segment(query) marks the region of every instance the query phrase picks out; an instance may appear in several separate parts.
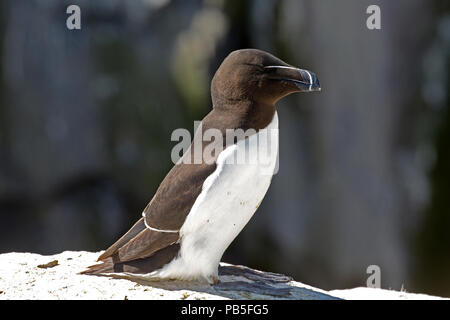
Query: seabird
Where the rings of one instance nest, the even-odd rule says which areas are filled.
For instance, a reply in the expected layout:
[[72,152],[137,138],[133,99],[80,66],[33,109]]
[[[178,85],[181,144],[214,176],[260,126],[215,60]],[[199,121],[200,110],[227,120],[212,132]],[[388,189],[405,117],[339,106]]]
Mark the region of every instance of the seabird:
[[[294,67],[266,52],[254,49],[244,49],[232,52],[226,57],[213,77],[211,84],[212,109],[204,118],[194,136],[194,140],[201,138],[207,129],[216,129],[224,138],[220,142],[223,151],[212,154],[213,161],[189,162],[184,160],[196,154],[196,148],[208,145],[212,141],[203,141],[195,147],[195,142],[168,173],[158,188],[153,198],[144,210],[141,217],[127,233],[100,255],[98,259],[100,263],[89,267],[81,274],[104,275],[123,275],[150,280],[175,279],[189,281],[206,281],[212,284],[218,283],[218,266],[224,252],[254,214],[269,188],[276,165],[278,154],[278,119],[275,103],[283,97],[295,92],[305,92],[320,91],[320,85],[315,73]],[[257,152],[264,155],[264,163],[241,163],[231,161],[243,147],[251,154]],[[253,130],[254,134],[230,141],[224,137],[230,130]],[[261,152],[261,145],[254,143],[264,135],[271,138],[271,149],[266,145]]]

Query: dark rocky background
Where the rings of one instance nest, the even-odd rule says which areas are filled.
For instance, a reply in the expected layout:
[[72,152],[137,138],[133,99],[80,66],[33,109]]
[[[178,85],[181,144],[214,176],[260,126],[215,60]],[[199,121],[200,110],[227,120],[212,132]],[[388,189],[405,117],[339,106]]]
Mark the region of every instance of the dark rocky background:
[[[290,96],[279,103],[280,131],[280,170],[258,212],[225,254],[224,261],[291,275],[299,281],[326,289],[364,286],[367,278],[366,267],[375,264],[381,267],[382,287],[450,296],[450,102],[449,98],[450,56],[450,7],[448,1],[403,0],[393,1],[276,0],[232,1],[121,0],[69,1],[6,0],[0,3],[0,252],[25,251],[49,254],[67,250],[99,250],[108,246],[140,217],[141,212],[170,168],[171,131],[183,127],[193,131],[193,121],[201,119],[210,109],[209,83],[220,62],[232,50],[251,47],[267,50],[292,64],[317,72],[323,88],[320,94]],[[372,32],[366,28],[366,8],[371,4],[379,4],[382,15],[382,30]],[[66,28],[66,6],[78,3],[82,13],[82,29],[71,31]]]

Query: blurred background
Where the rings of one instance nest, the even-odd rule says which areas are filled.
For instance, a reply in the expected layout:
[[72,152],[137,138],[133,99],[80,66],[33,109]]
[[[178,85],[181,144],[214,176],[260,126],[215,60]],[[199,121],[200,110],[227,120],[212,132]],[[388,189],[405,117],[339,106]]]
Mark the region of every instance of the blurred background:
[[[52,254],[67,250],[99,251],[109,246],[134,223],[171,167],[170,152],[175,143],[169,140],[175,128],[193,129],[193,121],[202,119],[211,109],[209,87],[213,74],[223,59],[234,49],[258,48],[272,53],[293,65],[311,70],[318,75],[323,89],[320,94],[292,95],[277,103],[280,122],[280,170],[259,210],[225,254],[223,261],[290,275],[299,281],[326,289],[347,288],[366,285],[368,265],[380,265],[382,288],[450,296],[450,23],[450,2],[443,0],[401,0],[397,1],[357,0],[255,0],[251,1],[99,0],[94,1],[28,0],[9,0],[0,2],[0,252],[23,251]],[[68,30],[66,8],[71,3],[81,7],[81,30]],[[366,9],[372,3],[381,7],[381,30],[368,30]]]

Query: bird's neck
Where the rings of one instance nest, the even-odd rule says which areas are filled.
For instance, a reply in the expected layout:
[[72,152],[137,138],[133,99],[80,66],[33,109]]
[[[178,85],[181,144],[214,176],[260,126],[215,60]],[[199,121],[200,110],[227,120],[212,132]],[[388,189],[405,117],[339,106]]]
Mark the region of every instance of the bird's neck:
[[225,99],[215,100],[213,102],[213,108],[216,113],[225,114],[229,117],[232,118],[236,128],[240,128],[246,130],[251,128],[257,130],[263,129],[269,125],[272,120],[275,113],[275,108],[274,104],[242,99],[238,100]]

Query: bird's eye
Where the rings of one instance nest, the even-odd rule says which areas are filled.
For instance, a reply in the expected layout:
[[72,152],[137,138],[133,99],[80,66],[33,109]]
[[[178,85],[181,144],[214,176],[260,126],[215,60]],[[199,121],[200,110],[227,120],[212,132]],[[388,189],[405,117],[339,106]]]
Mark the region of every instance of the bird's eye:
[[265,70],[263,66],[259,65],[254,65],[257,70],[263,73],[264,71],[265,73]]
[[244,63],[244,65],[250,66],[255,69],[262,73],[264,73],[265,70],[263,66],[256,64],[248,63]]

